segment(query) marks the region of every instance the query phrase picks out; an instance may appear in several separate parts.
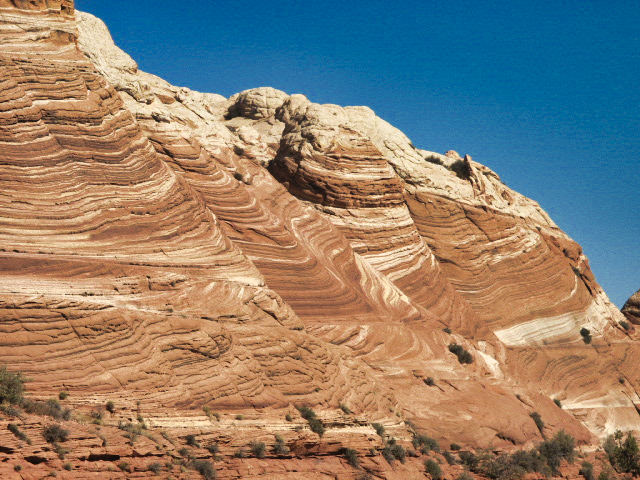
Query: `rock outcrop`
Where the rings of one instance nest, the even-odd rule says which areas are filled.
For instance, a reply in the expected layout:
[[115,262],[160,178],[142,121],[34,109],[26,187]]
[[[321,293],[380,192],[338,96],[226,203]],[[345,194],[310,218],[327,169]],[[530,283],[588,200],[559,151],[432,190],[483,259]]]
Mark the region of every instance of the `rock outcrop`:
[[635,325],[640,325],[640,290],[633,295],[629,298],[623,307],[622,312],[629,321],[630,322]]
[[[538,204],[510,189],[488,168],[452,150],[443,155],[415,148],[406,136],[366,108],[323,105],[270,88],[252,89],[227,98],[177,87],[142,71],[130,57],[115,46],[104,23],[64,1],[0,2],[0,362],[31,377],[30,392],[45,397],[62,389],[70,391],[80,409],[114,394],[128,402],[156,406],[162,412],[147,418],[171,429],[190,407],[254,415],[255,427],[264,435],[281,430],[296,433],[281,420],[293,405],[311,405],[328,413],[346,405],[362,418],[356,422],[334,422],[334,440],[318,451],[303,434],[294,441],[311,451],[337,453],[347,444],[368,450],[371,420],[396,428],[400,441],[409,441],[411,429],[444,440],[477,447],[530,445],[542,437],[530,413],[540,413],[550,432],[565,429],[585,445],[620,427],[640,429],[636,332],[619,325],[624,318],[597,284],[582,249],[558,228]],[[449,348],[454,343],[468,351],[474,362],[462,364]],[[637,324],[636,303],[624,308],[629,321]]]

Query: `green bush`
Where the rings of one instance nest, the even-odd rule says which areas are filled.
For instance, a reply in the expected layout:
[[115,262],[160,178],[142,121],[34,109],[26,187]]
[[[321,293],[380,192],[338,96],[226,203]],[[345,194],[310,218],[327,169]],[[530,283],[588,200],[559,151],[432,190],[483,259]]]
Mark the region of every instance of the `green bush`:
[[627,321],[623,320],[619,322],[620,326],[625,330],[628,331],[631,329],[630,325]]
[[458,360],[460,364],[469,364],[473,363],[473,356],[466,350],[462,346],[455,343],[453,343],[448,346],[449,351],[457,356]]
[[356,449],[346,448],[343,451],[343,455],[350,465],[355,468],[358,469],[360,468],[360,462],[357,453]]
[[443,328],[443,331],[448,334],[451,334],[452,332],[451,328],[447,327]]
[[322,437],[326,430],[324,425],[322,421],[316,418],[313,419],[308,421],[310,429],[315,433]]
[[556,405],[560,408],[562,408],[562,404],[560,400],[556,398],[553,399],[553,400]]
[[25,379],[20,372],[14,373],[8,371],[6,366],[0,366],[0,403],[8,403],[14,405],[19,404],[23,398]]
[[197,439],[195,435],[191,434],[185,436],[186,444],[190,446],[199,447],[200,447],[200,445],[197,441]]
[[217,442],[214,442],[206,447],[206,448],[211,454],[216,455],[219,453],[219,446]]
[[113,414],[116,410],[115,403],[111,400],[107,402],[105,407],[107,411]]
[[69,394],[67,391],[60,391],[58,395],[59,400],[64,400],[68,398]]
[[73,470],[73,465],[69,462],[65,462],[63,465],[63,469],[69,471]]
[[190,466],[195,470],[206,480],[212,480],[217,477],[217,473],[210,461],[204,460],[194,460]]
[[9,423],[7,427],[8,427],[8,430],[12,433],[19,439],[26,442],[27,444],[31,445],[32,443],[28,436],[22,432],[17,424]]
[[532,418],[541,434],[542,434],[544,429],[545,425],[539,413],[537,412],[532,412],[529,416]]
[[419,450],[424,454],[428,453],[431,450],[435,452],[440,452],[440,447],[438,442],[434,439],[424,435],[414,435],[412,442],[413,447],[417,450]]
[[72,410],[68,408],[64,409],[56,399],[51,399],[45,402],[34,400],[24,399],[21,405],[27,413],[38,415],[48,416],[57,420],[69,420],[71,417]]
[[603,447],[609,458],[611,464],[618,472],[631,473],[634,475],[640,475],[640,449],[633,434],[629,431],[626,436],[618,429],[614,434],[607,437],[603,443]]
[[428,378],[424,379],[424,383],[428,386],[434,386],[435,384],[435,382],[433,378],[431,377],[426,377]]
[[582,327],[579,333],[582,337],[585,344],[590,344],[592,340],[592,337],[589,329]]
[[266,447],[265,443],[261,442],[256,442],[252,441],[251,443],[250,441],[249,447],[252,453],[256,458],[260,458],[261,459],[265,457]]
[[44,428],[42,434],[44,438],[47,442],[52,444],[67,441],[70,432],[57,424],[53,424]]
[[440,465],[432,459],[425,460],[425,466],[426,472],[431,476],[432,480],[440,480],[442,477],[442,473]]
[[451,443],[450,448],[453,451],[457,451],[461,450],[461,446],[459,444],[455,443]]
[[285,455],[290,453],[290,449],[286,446],[285,441],[280,435],[275,435],[275,439],[276,441],[274,445],[273,450],[276,455]]
[[583,476],[586,480],[595,480],[595,476],[593,472],[593,465],[589,462],[584,461],[586,462],[583,462],[579,471],[579,474]]
[[474,480],[473,476],[469,474],[469,473],[465,471],[458,476],[456,480]]
[[159,462],[152,462],[147,465],[147,470],[157,475],[161,473],[162,469],[162,464]]
[[573,437],[561,430],[551,439],[544,442],[537,447],[537,450],[544,459],[554,475],[558,473],[558,469],[560,465],[561,460],[565,459],[573,462],[575,447],[575,441]]
[[385,429],[383,425],[379,423],[372,423],[372,426],[376,432],[382,438],[385,432]]
[[443,454],[442,454],[445,459],[449,465],[455,465],[457,464],[457,460],[456,459],[452,453],[448,451],[444,451]]

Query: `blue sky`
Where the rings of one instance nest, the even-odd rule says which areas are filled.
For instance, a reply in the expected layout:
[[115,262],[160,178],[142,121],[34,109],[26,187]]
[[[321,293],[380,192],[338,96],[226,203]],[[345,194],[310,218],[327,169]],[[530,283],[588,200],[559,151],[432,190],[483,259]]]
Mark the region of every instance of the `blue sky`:
[[640,285],[640,2],[634,1],[471,1],[287,0],[267,2],[230,0],[216,1],[159,2],[148,0],[76,0],[76,7],[104,19],[118,44],[139,63],[140,68],[178,85],[228,96],[251,87],[270,86],[292,93],[304,93],[312,102],[370,106],[383,119],[403,130],[417,147],[439,152],[454,149],[494,169],[508,186],[538,201],[562,229],[583,246],[599,282],[619,308]]

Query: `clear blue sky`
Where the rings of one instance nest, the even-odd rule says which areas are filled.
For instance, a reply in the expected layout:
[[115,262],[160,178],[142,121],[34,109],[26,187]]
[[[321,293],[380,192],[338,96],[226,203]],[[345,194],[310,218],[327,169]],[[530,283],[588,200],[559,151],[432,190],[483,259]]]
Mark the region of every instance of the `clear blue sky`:
[[623,0],[475,1],[306,0],[238,1],[76,0],[76,8],[95,14],[107,23],[117,43],[139,63],[141,69],[159,76],[176,85],[227,96],[249,88],[271,86],[289,93],[304,93],[312,102],[370,106],[383,119],[404,131],[417,147],[439,152],[454,149],[494,169],[510,187],[538,201],[562,229],[583,246],[597,279],[619,308],[640,284],[640,2]]

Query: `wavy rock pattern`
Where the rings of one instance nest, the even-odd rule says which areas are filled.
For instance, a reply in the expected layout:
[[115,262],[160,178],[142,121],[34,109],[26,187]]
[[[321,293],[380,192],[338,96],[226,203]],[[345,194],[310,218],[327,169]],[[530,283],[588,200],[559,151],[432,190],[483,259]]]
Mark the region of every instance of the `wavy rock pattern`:
[[[538,410],[552,432],[564,428],[585,443],[624,425],[640,426],[635,406],[640,385],[633,368],[639,354],[634,335],[618,326],[623,317],[598,286],[580,247],[566,236],[537,204],[505,186],[493,171],[452,151],[442,155],[415,148],[406,136],[365,108],[313,104],[304,97],[266,88],[248,90],[228,98],[177,87],[140,70],[132,59],[113,44],[105,24],[90,15],[73,11],[72,2],[0,2],[0,360],[34,378],[32,389],[48,394],[64,387],[89,397],[114,391],[160,405],[225,409],[284,408],[293,403],[336,407],[343,403],[380,421],[397,422],[396,414],[433,436],[484,446],[528,445],[540,436],[529,414]],[[472,365],[461,365],[447,347],[453,342],[465,347],[475,359]],[[590,329],[593,343],[585,345],[579,329]],[[494,405],[501,405],[510,415],[497,414]],[[565,406],[561,411],[551,399],[560,398]]]
[[623,307],[622,312],[628,320],[632,323],[636,325],[640,325],[640,290],[629,298]]

